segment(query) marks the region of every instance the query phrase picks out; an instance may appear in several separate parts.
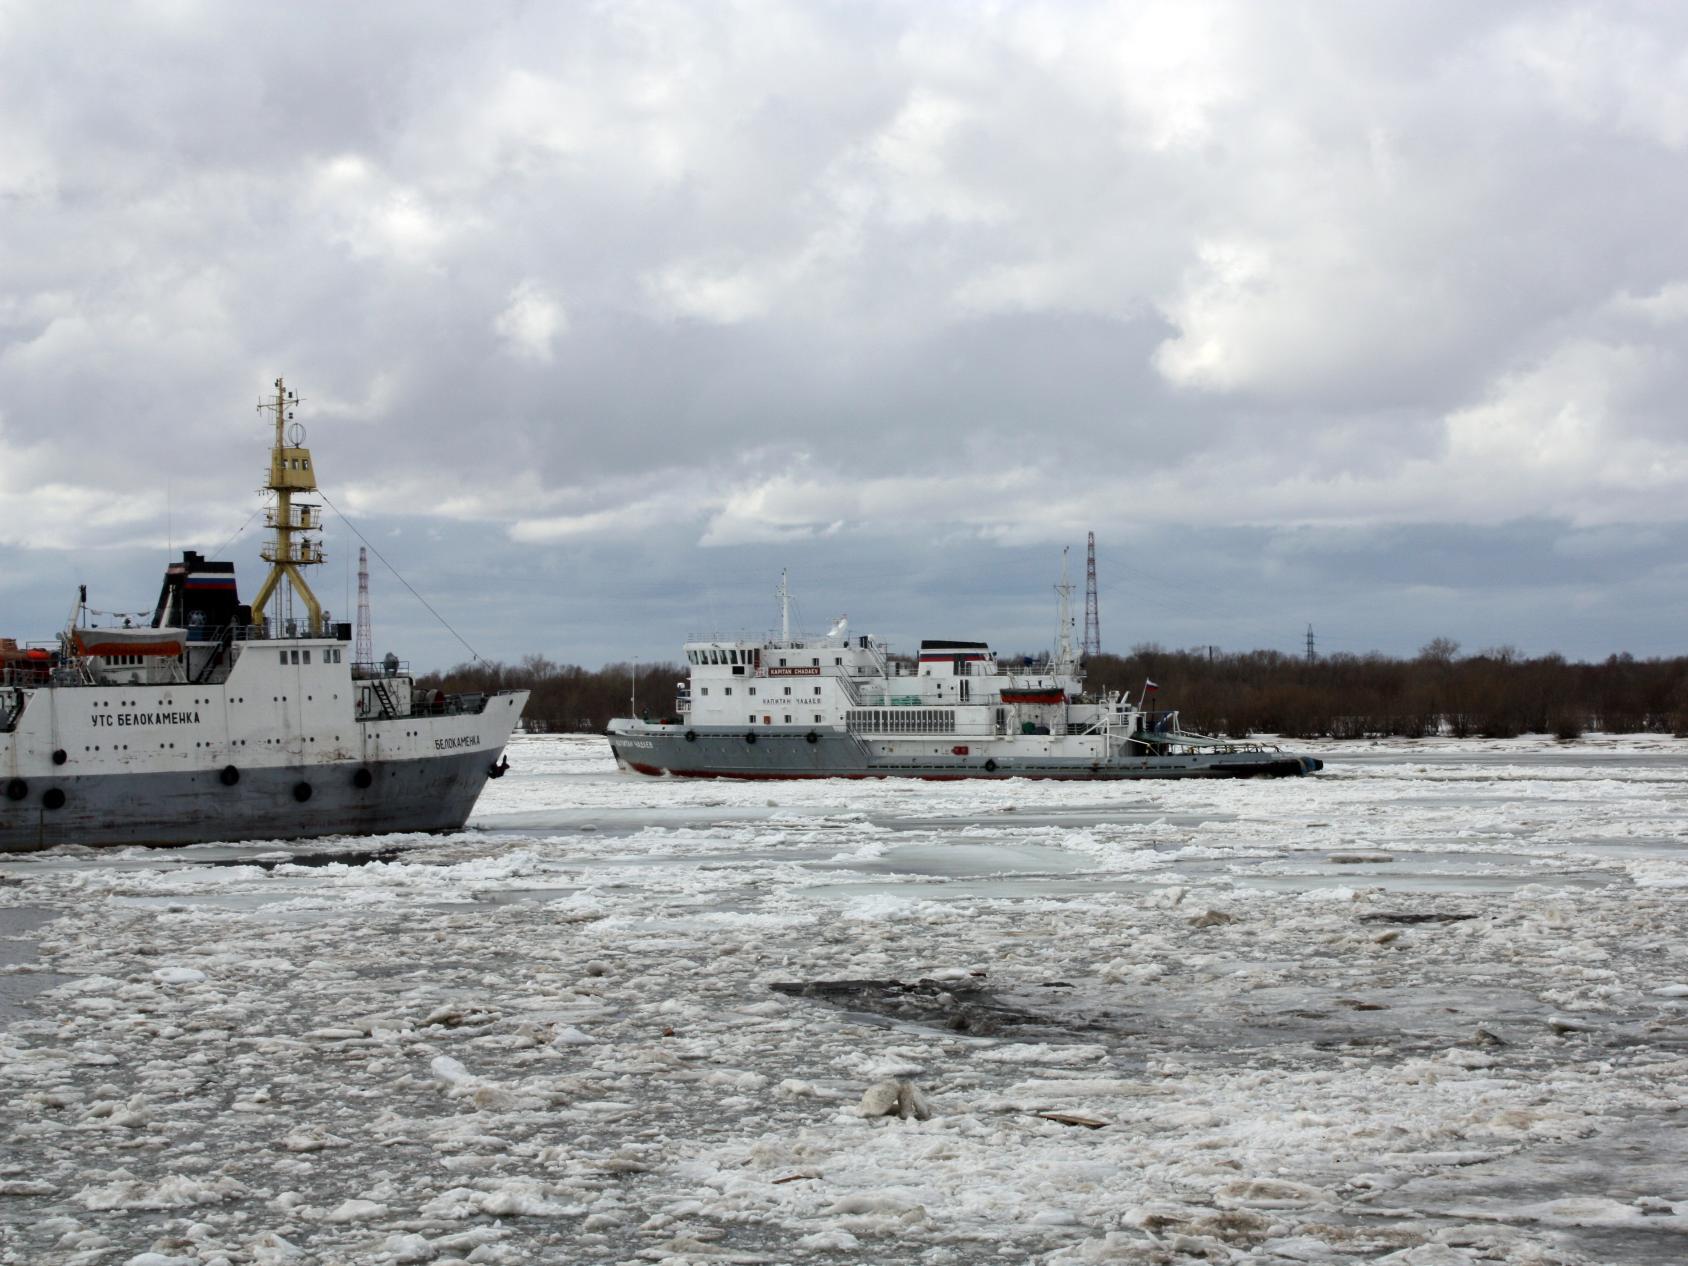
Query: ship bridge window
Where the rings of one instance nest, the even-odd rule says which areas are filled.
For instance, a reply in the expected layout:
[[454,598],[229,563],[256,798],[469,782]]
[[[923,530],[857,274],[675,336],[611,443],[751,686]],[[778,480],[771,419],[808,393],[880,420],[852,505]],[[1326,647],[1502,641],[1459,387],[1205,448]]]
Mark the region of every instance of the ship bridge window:
[[307,665],[311,662],[311,652],[307,649],[302,652],[303,658],[303,663]]

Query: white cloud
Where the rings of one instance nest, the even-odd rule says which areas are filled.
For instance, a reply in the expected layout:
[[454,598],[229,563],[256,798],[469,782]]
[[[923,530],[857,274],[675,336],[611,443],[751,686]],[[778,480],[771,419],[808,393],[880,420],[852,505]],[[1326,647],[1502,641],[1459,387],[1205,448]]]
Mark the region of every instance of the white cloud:
[[507,350],[519,359],[548,363],[554,359],[554,346],[557,338],[566,333],[568,324],[566,311],[561,303],[536,282],[528,280],[519,284],[509,295],[509,301],[494,323],[495,332],[504,340]]

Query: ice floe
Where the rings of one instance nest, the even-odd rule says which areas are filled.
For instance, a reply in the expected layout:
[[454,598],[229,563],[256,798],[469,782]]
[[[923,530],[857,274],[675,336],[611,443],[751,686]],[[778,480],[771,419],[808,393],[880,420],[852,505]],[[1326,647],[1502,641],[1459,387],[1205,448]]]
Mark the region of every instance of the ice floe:
[[521,737],[468,832],[324,842],[308,866],[269,846],[55,853],[0,860],[12,898],[57,915],[28,933],[43,986],[0,1034],[8,1093],[0,1110],[0,1251],[22,1261],[185,1263],[617,1262],[1134,1263],[1668,1263],[1688,1259],[1688,1056],[1688,742],[1594,735],[1577,745],[1538,739],[1323,745],[1324,776],[1280,783],[1042,784],[799,783],[787,788],[618,777],[600,739]]

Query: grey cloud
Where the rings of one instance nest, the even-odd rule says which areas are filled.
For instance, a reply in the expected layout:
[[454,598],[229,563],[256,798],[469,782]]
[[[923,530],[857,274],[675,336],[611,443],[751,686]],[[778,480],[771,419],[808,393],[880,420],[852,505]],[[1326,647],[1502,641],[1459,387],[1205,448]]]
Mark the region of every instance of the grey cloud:
[[[586,659],[613,657],[627,622],[685,624],[706,572],[728,593],[766,584],[782,556],[814,563],[827,590],[859,570],[895,621],[966,607],[1018,640],[1043,630],[1053,547],[1090,527],[1163,560],[1149,592],[1189,597],[1152,613],[1170,642],[1276,638],[1328,610],[1386,649],[1410,649],[1484,607],[1502,640],[1536,646],[1561,622],[1570,640],[1659,638],[1609,614],[1618,602],[1680,624],[1650,532],[1677,539],[1688,478],[1688,440],[1675,417],[1684,386],[1688,100],[1680,78],[1688,18],[1653,5],[1111,5],[685,4],[610,6],[12,6],[0,18],[0,492],[16,612],[56,619],[61,561],[101,575],[136,542],[224,535],[249,512],[263,445],[254,399],[279,372],[298,388],[331,497],[373,523],[405,525],[407,562],[471,605],[483,558],[498,559],[495,630],[555,630]],[[1568,540],[1598,524],[1633,542],[1585,572]],[[597,568],[643,570],[655,594],[593,586]],[[1420,629],[1370,620],[1406,596]],[[566,611],[540,591],[565,582],[591,609]]]

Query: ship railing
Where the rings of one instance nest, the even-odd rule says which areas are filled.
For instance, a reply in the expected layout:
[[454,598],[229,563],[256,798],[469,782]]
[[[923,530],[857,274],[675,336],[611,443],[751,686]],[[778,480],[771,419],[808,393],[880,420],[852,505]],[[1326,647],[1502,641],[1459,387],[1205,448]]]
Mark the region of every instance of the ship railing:
[[48,685],[52,679],[53,669],[48,667],[27,666],[23,664],[0,664],[0,687],[34,688]]
[[519,692],[511,690],[502,690],[494,692],[470,692],[436,697],[432,694],[420,694],[413,696],[409,716],[477,715],[484,712],[492,699]]
[[276,641],[331,638],[342,641],[350,641],[350,626],[344,623],[335,623],[324,615],[325,632],[320,633],[311,632],[307,621],[274,619],[249,624],[209,625],[192,625],[187,630],[187,641],[197,643],[223,641],[233,642]]
[[[898,725],[886,725],[866,721],[846,722],[846,729],[848,733],[885,737],[929,739],[947,739],[952,738],[979,739],[1004,737],[1005,732],[990,721],[975,723],[956,722],[940,728],[904,728]],[[1051,733],[1037,737],[1063,737],[1078,732],[1059,727],[1051,727]]]
[[350,667],[353,680],[368,680],[410,675],[410,665],[408,661],[396,660],[390,664],[386,663],[353,662]]

